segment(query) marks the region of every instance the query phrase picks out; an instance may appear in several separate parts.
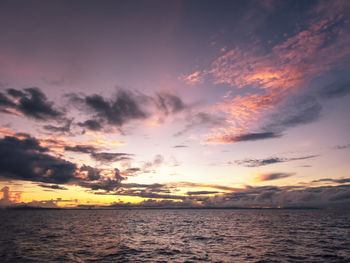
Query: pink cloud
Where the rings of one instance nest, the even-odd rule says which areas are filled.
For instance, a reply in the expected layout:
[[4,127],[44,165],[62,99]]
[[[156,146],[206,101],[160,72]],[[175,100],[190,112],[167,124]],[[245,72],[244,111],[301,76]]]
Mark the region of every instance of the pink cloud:
[[179,79],[185,81],[187,84],[192,85],[200,83],[203,81],[203,75],[201,71],[195,71],[195,72],[188,75],[183,75],[179,77]]
[[[253,92],[246,95],[237,95],[233,97],[225,95],[225,100],[214,105],[213,110],[224,113],[229,124],[227,127],[219,127],[213,130],[213,134],[208,137],[207,142],[222,141],[229,136],[235,136],[239,133],[248,132],[262,122],[266,114],[277,109],[291,94],[296,93],[305,88],[312,79],[331,69],[344,65],[350,56],[350,38],[342,26],[345,17],[341,14],[337,14],[312,23],[305,29],[289,37],[281,43],[272,47],[271,52],[265,54],[257,45],[248,51],[238,47],[227,52],[213,61],[211,67],[208,71],[196,72],[196,76],[205,76],[210,75],[213,79],[214,84],[226,84],[232,87],[232,91],[236,89],[253,88]],[[222,135],[222,140],[217,139]]]

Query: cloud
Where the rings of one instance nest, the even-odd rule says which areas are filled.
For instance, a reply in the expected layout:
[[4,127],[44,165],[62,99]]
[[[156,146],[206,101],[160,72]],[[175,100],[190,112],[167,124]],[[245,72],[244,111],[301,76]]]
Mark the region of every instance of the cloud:
[[231,192],[239,190],[241,188],[226,186],[222,185],[210,184],[197,183],[187,182],[178,182],[174,183],[168,183],[167,186],[171,188],[176,188],[180,187],[189,188],[208,188],[218,190],[227,191]]
[[292,176],[293,175],[295,175],[292,173],[267,173],[263,174],[258,174],[254,175],[254,181],[259,182],[275,180]]
[[43,128],[50,131],[55,132],[61,132],[59,133],[69,132],[70,130],[71,125],[73,120],[67,120],[65,125],[63,126],[44,125]]
[[282,136],[280,134],[276,134],[272,132],[262,132],[260,133],[247,133],[232,135],[220,135],[216,137],[214,136],[206,139],[206,143],[210,144],[211,143],[231,143],[249,141],[263,140],[265,139],[278,138]]
[[64,148],[67,152],[68,151],[83,153],[94,153],[99,149],[94,146],[88,145],[77,145],[73,146],[64,146]]
[[39,184],[40,187],[52,189],[57,190],[68,190],[67,188],[59,185],[53,185]]
[[224,124],[225,123],[225,119],[208,113],[202,112],[197,112],[199,113],[190,114],[187,118],[187,124],[184,128],[184,129],[174,134],[174,136],[180,136],[189,131],[195,128],[200,127],[208,127],[210,128],[219,126]]
[[39,141],[34,138],[30,137],[25,138],[22,140],[15,137],[6,136],[0,140],[0,176],[5,178],[12,179],[59,184],[69,183],[68,182],[75,177],[76,165],[68,161],[54,157],[46,153],[49,150],[40,146]]
[[283,187],[250,187],[239,193],[229,193],[222,196],[217,196],[209,198],[205,202],[206,205],[220,206],[259,207],[326,207],[339,205],[342,206],[350,204],[350,199],[348,195],[349,191],[349,185],[343,185],[339,186],[328,186],[314,187],[300,188],[291,186]]
[[167,185],[155,183],[156,184],[146,184],[128,183],[124,183],[126,184],[121,184],[119,189],[118,189],[113,193],[111,194],[117,195],[132,196],[136,196],[144,198],[170,199],[184,200],[188,198],[187,197],[183,195],[170,194],[171,192],[168,186]]
[[288,99],[282,106],[278,108],[278,112],[271,114],[270,117],[271,121],[265,126],[267,129],[280,130],[285,130],[286,128],[298,126],[302,124],[307,124],[316,121],[320,116],[322,108],[321,104],[313,97],[309,96],[296,96]]
[[102,126],[100,122],[96,120],[87,120],[83,122],[79,122],[78,125],[78,126],[86,128],[93,131],[98,131],[102,129]]
[[127,177],[131,176],[134,176],[143,171],[139,168],[135,168],[131,167],[133,168],[127,168],[127,169],[123,171],[123,175],[124,173]]
[[157,168],[164,163],[164,157],[162,155],[158,154],[157,154],[152,161],[145,162],[143,166],[142,170],[144,173],[148,173],[152,171],[150,170]]
[[[115,191],[119,188],[120,188],[122,180],[123,180],[127,179],[125,177],[121,176],[119,169],[115,169],[113,178],[100,178],[99,175],[94,174],[95,178],[89,178],[94,179],[99,179],[97,180],[81,180],[77,182],[78,185],[86,188],[90,188],[90,189],[95,191],[99,190],[103,190],[107,192],[114,191]],[[88,167],[83,167],[83,169],[89,172],[92,170]],[[93,171],[96,172],[97,170]]]
[[[187,195],[179,195],[163,192],[170,190],[161,185],[154,187],[151,185],[144,185],[140,188],[130,185],[130,189],[123,189],[123,186],[113,193],[108,194],[139,196],[148,199],[142,202],[134,204],[117,203],[112,206],[131,206],[140,207],[144,206],[151,207],[165,207],[169,208],[174,207],[200,207],[204,208],[223,207],[250,208],[255,207],[279,207],[286,208],[324,207],[337,206],[342,207],[346,206],[349,207],[350,203],[349,184],[345,185],[312,187],[290,186],[276,187],[278,186],[247,186],[243,188],[236,188],[229,192],[224,193],[216,191],[199,191],[187,192]],[[199,184],[189,183],[182,182],[188,186],[193,185],[200,187]]]
[[160,92],[152,96],[145,95],[139,92],[134,92],[127,90],[119,89],[115,95],[110,98],[105,98],[97,94],[89,95],[67,94],[66,97],[76,105],[83,106],[86,112],[92,114],[91,118],[82,122],[78,122],[78,126],[97,131],[102,129],[106,124],[118,127],[121,127],[131,121],[140,120],[144,120],[153,117],[162,117],[178,113],[188,108],[188,107],[179,96],[166,92]]
[[350,148],[350,144],[345,144],[347,145],[339,145],[335,146],[335,149],[341,150],[345,149]]
[[184,145],[176,145],[172,148],[188,148],[188,146]]
[[92,109],[96,113],[96,117],[101,118],[105,120],[110,124],[114,125],[121,126],[125,123],[133,119],[144,119],[147,117],[147,113],[143,110],[141,108],[140,98],[136,96],[131,92],[124,90],[119,90],[116,96],[111,100],[105,100],[102,96],[98,95],[87,96],[84,100],[86,105]]
[[179,79],[185,81],[187,84],[192,85],[198,84],[202,82],[203,82],[204,78],[202,73],[201,71],[197,71],[193,73],[188,75],[183,75],[179,77]]
[[309,159],[317,157],[317,155],[308,155],[310,156],[305,156],[290,158],[286,158],[274,157],[263,159],[250,159],[238,160],[234,162],[238,165],[239,165],[247,167],[258,167],[272,164],[286,162],[292,161]]
[[[120,187],[121,183],[129,174],[138,172],[136,169],[127,170],[122,174],[118,169],[114,169],[113,176],[110,171],[106,171],[86,165],[82,165],[79,169],[74,163],[49,155],[49,149],[41,146],[39,140],[24,134],[17,134],[18,137],[12,136],[6,136],[0,139],[0,177],[11,180],[20,180],[45,183],[38,186],[54,189],[63,189],[62,184],[76,185],[94,190],[114,191]],[[129,158],[130,154],[118,153],[104,153],[94,152],[96,148],[89,146],[76,145],[78,146],[65,146],[68,150],[87,153],[102,162],[108,162],[122,160]],[[159,163],[158,158],[154,162]]]
[[15,192],[13,195],[13,193],[8,186],[4,186],[0,191],[1,194],[2,192],[2,197],[0,200],[0,207],[3,206],[10,206],[14,204],[18,203],[21,201],[21,197],[22,193],[20,192]]
[[98,161],[107,163],[110,162],[120,161],[124,160],[128,160],[132,157],[129,157],[133,154],[123,153],[119,153],[101,152],[92,152],[91,155],[92,158]]
[[345,81],[339,82],[339,81],[326,86],[325,86],[321,89],[319,93],[321,97],[328,99],[332,98],[341,97],[346,95],[350,93],[350,81]]
[[190,191],[186,193],[188,194],[186,195],[207,195],[221,193],[217,191]]
[[338,183],[343,184],[350,183],[350,178],[335,179],[329,178],[325,178],[321,179],[311,181],[313,182],[317,182],[315,183],[323,182]]
[[11,107],[11,108],[16,106],[16,104],[5,95],[2,93],[0,93],[0,105],[1,109],[5,109],[2,107]]
[[118,191],[115,193],[116,195],[135,196],[143,198],[149,198],[164,199],[183,200],[187,199],[187,197],[182,195],[164,194],[152,192],[144,190],[136,190],[130,189],[128,190],[122,191]]
[[187,107],[184,103],[181,98],[172,94],[167,93],[163,92],[164,93],[160,93],[156,94],[156,104],[157,106],[165,115],[177,113],[187,108]]
[[87,176],[88,180],[92,181],[99,180],[101,177],[101,170],[96,168],[90,167],[92,166],[83,165],[80,167],[80,171],[83,172],[87,172]]
[[54,108],[53,103],[49,101],[44,93],[38,88],[34,87],[35,88],[27,88],[22,91],[14,89],[8,89],[7,92],[11,98],[7,97],[3,94],[0,95],[0,107],[3,106],[3,107],[13,109],[23,114],[28,117],[38,120],[44,121],[53,119],[56,120],[62,118],[64,115],[64,113]]
[[[226,124],[216,126],[206,142],[231,143],[237,140],[231,140],[219,139],[223,137],[234,137],[238,134],[249,133],[253,131],[263,131],[280,132],[288,128],[315,121],[320,117],[321,105],[313,96],[302,96],[303,92],[307,89],[312,80],[333,69],[338,69],[344,67],[350,55],[348,31],[347,20],[336,3],[330,2],[328,8],[321,10],[334,10],[319,12],[317,19],[308,19],[302,29],[298,28],[293,34],[285,35],[284,39],[267,46],[255,44],[263,42],[258,40],[253,44],[239,43],[212,62],[209,68],[195,72],[195,77],[207,79],[217,85],[224,85],[230,89],[228,95],[224,95],[224,101],[215,104],[212,110],[225,114]],[[326,97],[343,96],[349,92],[349,81],[339,84],[331,85],[320,91],[321,96]],[[295,100],[290,98],[296,96]]]

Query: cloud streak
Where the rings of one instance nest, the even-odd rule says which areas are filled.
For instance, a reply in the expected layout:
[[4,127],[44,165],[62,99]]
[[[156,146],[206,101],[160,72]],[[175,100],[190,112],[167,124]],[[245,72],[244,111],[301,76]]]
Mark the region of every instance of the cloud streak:
[[293,173],[265,173],[263,174],[258,174],[254,175],[254,181],[257,182],[261,182],[275,180],[284,178],[289,177],[293,175]]
[[290,158],[278,157],[274,157],[262,159],[251,159],[237,160],[234,162],[238,165],[244,166],[247,167],[257,167],[269,165],[279,163],[294,161],[303,160],[309,159],[317,157],[317,155],[308,155],[310,156],[305,156]]

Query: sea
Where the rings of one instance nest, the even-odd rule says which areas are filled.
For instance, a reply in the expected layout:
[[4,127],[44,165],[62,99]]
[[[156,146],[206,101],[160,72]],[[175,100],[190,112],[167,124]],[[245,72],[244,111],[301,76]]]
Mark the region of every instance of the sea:
[[0,262],[350,262],[350,211],[339,209],[335,210],[259,209],[232,210],[224,209],[193,210],[189,209],[148,209],[140,210],[0,210]]

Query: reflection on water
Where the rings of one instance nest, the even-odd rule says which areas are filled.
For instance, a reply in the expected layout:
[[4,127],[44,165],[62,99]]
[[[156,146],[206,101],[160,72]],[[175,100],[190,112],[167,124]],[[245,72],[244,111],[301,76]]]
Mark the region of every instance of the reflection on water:
[[350,212],[319,210],[53,210],[38,211],[0,211],[0,262],[350,262]]

